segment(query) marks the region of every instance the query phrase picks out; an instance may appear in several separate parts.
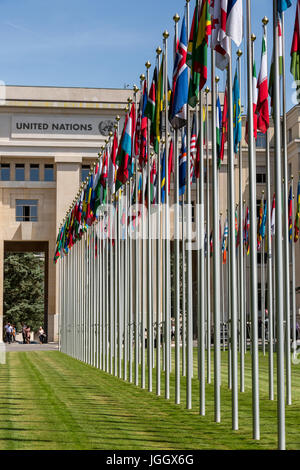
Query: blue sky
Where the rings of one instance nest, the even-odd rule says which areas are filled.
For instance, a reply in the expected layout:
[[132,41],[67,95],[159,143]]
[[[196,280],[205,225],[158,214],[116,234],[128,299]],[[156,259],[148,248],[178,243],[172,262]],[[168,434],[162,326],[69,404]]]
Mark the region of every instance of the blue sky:
[[[185,4],[184,0],[153,0],[149,1],[125,0],[50,0],[0,0],[0,79],[8,84],[23,85],[96,87],[122,88],[139,82],[139,76],[145,69],[144,64],[148,59],[154,64],[156,47],[162,44],[162,32],[168,28],[172,39],[174,30],[173,15],[178,12],[182,18]],[[256,46],[256,64],[259,72],[262,29],[261,20],[264,15],[272,19],[272,0],[252,0],[252,28],[257,37]],[[289,56],[295,17],[296,0],[292,0],[293,5],[285,14],[287,86],[287,108],[292,107],[292,78],[289,71],[290,60]],[[271,60],[272,48],[272,21],[269,23],[269,55]],[[246,61],[243,63],[243,90],[246,85]],[[225,74],[220,72],[221,82],[221,90],[225,82]],[[191,0],[191,17],[195,2]]]

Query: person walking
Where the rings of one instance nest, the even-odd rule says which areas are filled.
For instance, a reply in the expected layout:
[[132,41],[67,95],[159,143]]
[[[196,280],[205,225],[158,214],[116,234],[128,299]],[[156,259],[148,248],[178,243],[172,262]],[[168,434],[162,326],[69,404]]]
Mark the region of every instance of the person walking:
[[26,344],[26,324],[22,323],[22,332],[23,344]]
[[14,325],[11,325],[11,339],[13,343],[16,341],[16,329]]
[[27,326],[25,330],[26,332],[26,344],[30,344],[30,340],[31,332],[30,326]]
[[8,322],[5,326],[5,328],[4,326],[5,332],[6,341],[9,345],[11,342],[11,340],[12,328],[10,324],[10,322]]
[[46,336],[43,328],[42,327],[41,325],[38,332],[39,334],[39,338],[40,344],[43,344],[45,341],[45,336]]

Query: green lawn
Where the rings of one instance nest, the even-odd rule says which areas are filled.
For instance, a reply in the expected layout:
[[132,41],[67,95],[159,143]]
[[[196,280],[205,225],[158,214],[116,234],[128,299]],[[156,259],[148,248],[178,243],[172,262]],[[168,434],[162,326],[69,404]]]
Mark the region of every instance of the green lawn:
[[[193,411],[186,410],[184,400],[185,382],[182,378],[182,405],[174,405],[174,379],[172,375],[171,400],[165,401],[163,388],[161,397],[77,361],[57,351],[47,352],[7,352],[7,365],[0,365],[0,405],[1,409],[0,442],[0,449],[106,449],[113,450],[134,449],[138,450],[231,449],[277,449],[276,402],[268,401],[267,382],[267,357],[260,357],[261,421],[261,441],[252,440],[251,389],[250,354],[246,354],[246,392],[239,395],[240,419],[240,431],[231,431],[231,394],[227,386],[227,354],[222,354],[222,424],[216,424],[213,420],[213,383],[206,386],[207,404],[207,415],[201,418],[198,413],[198,401],[199,390],[197,380],[193,382]],[[293,405],[286,408],[287,449],[300,449],[300,364],[293,367]],[[162,376],[162,387],[165,382]]]

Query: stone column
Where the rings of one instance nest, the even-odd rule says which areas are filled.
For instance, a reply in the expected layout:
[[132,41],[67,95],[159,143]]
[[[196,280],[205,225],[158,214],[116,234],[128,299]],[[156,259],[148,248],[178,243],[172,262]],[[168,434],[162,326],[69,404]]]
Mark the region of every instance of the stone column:
[[[56,170],[56,234],[69,207],[77,193],[80,183],[81,168],[82,158],[69,156],[67,158],[65,155],[61,157],[55,156]],[[49,317],[49,323],[50,337],[54,340],[58,340],[58,325],[57,316],[60,312],[59,297],[59,261],[56,267],[56,295],[55,306],[56,318]]]

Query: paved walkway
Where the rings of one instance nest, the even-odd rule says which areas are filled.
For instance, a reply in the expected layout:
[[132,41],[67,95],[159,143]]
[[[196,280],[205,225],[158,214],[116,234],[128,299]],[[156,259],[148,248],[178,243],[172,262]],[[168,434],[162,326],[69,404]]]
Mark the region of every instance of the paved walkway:
[[25,344],[17,342],[9,344],[5,343],[4,342],[5,348],[7,352],[11,351],[16,352],[16,351],[20,352],[33,351],[43,351],[58,350],[58,343],[53,343],[41,344],[33,342],[30,344]]

